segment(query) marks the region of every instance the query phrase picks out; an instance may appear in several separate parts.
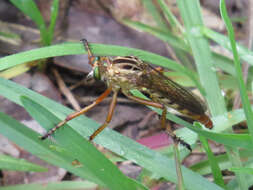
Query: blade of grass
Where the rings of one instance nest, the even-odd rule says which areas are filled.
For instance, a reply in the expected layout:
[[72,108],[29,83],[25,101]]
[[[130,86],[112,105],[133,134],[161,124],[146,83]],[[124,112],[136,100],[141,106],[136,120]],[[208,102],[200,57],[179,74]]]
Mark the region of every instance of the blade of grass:
[[51,7],[51,13],[50,24],[48,28],[47,32],[49,36],[49,38],[48,36],[49,39],[50,45],[52,41],[54,36],[54,31],[57,18],[58,14],[59,6],[59,0],[54,0]]
[[21,171],[34,172],[44,172],[48,171],[48,169],[43,167],[36,164],[31,163],[23,159],[19,159],[11,157],[6,155],[0,154],[0,169],[5,170]]
[[[247,94],[246,86],[244,84],[243,76],[242,71],[236,46],[235,38],[233,29],[232,24],[228,16],[226,8],[225,2],[226,1],[222,0],[220,2],[220,9],[221,15],[225,23],[228,33],[234,58],[234,63],[237,76],[238,80],[239,89],[246,118],[250,134],[251,140],[253,143],[253,117],[252,119],[253,114],[251,109],[249,100]],[[242,167],[242,164],[240,158],[238,149],[227,147],[227,151],[228,150],[230,154],[228,154],[232,162],[233,166],[238,167]],[[236,173],[236,175],[237,181],[241,189],[246,189],[248,188],[248,184],[245,175],[241,173]]]
[[161,8],[168,22],[171,26],[172,27],[172,31],[177,32],[175,31],[180,31],[182,35],[184,33],[184,29],[183,27],[177,19],[169,9],[166,3],[165,4],[165,0],[158,0],[159,5]]
[[[175,164],[173,160],[166,157],[141,145],[126,137],[108,128],[107,127],[95,140],[96,143],[101,145],[111,151],[129,160],[133,161],[139,165],[151,171],[155,174],[173,182],[176,182]],[[19,97],[24,95],[37,102],[39,102],[51,112],[61,119],[64,119],[72,110],[69,109],[30,90],[27,89],[10,81],[0,78],[0,94],[3,96],[20,105],[22,105]],[[182,170],[185,184],[190,190],[194,190],[203,188],[203,184],[207,190],[217,190],[222,189],[214,184],[210,182],[201,176],[182,166]],[[90,119],[89,119],[84,116],[81,116],[69,122],[69,125],[85,138],[91,134],[99,125]],[[12,136],[8,137],[12,140],[16,136]],[[64,134],[67,139],[69,134]],[[38,140],[36,135],[35,139]]]
[[243,172],[249,174],[251,174],[252,176],[253,172],[253,168],[247,168],[243,167],[239,168],[232,167],[228,170],[235,172],[235,173],[238,172]]
[[[212,172],[210,166],[210,164],[209,159],[207,160],[203,160],[195,164],[190,167],[192,170],[197,172],[201,174],[202,175],[206,175]],[[231,167],[231,163],[228,158],[227,154],[224,154],[216,156],[216,159],[218,163],[220,168],[222,169],[220,170],[223,170],[227,169]]]
[[[206,138],[200,135],[199,138],[204,148],[208,158],[212,172],[214,180],[215,183],[225,189],[226,186],[225,185],[221,171],[216,158],[213,153],[210,147]],[[195,123],[195,126],[199,128],[201,128],[201,125],[199,123]]]
[[[212,30],[205,27],[204,26],[201,30],[203,34],[204,35],[208,38],[214,41],[223,47],[229,50],[230,51],[232,51],[231,43],[230,42],[228,38],[229,37],[227,37]],[[238,53],[241,59],[250,64],[253,65],[253,52],[251,51],[247,48],[237,43],[237,45],[236,43]]]
[[221,90],[220,90],[216,74],[213,70],[214,67],[210,49],[207,39],[204,38],[199,31],[199,27],[203,26],[199,1],[193,0],[177,0],[178,6],[185,25],[186,31],[186,35],[189,41],[193,54],[196,64],[200,79],[202,85],[205,90],[206,94],[205,98],[206,98],[210,111],[213,116],[224,114],[226,110],[224,99],[221,94]]
[[[72,157],[69,153],[69,152],[62,148],[60,148],[56,149],[52,148],[52,142],[48,141],[43,142],[38,138],[38,134],[33,131],[17,121],[2,113],[0,113],[0,121],[1,125],[0,132],[9,139],[11,140],[20,146],[24,148],[33,154],[46,161],[50,163],[60,167],[64,166],[67,170],[72,172],[79,176],[85,177],[89,179],[90,178],[91,178],[90,174],[86,173],[88,172],[82,168],[74,168],[71,163],[75,158]],[[92,179],[97,182],[99,185],[100,181],[95,178]]]
[[[242,161],[241,163],[239,152],[237,148],[233,148],[233,147],[226,146],[227,154],[229,158],[230,162],[231,162],[233,167],[242,167]],[[236,177],[235,179],[237,182],[241,190],[242,189],[248,189],[249,185],[247,181],[247,177],[246,174],[241,173],[237,173],[236,171],[235,175]]]
[[[66,131],[67,137],[61,134],[64,133],[57,133],[54,135],[57,142],[60,146],[69,152],[73,159],[78,161],[83,169],[90,173],[91,178],[87,178],[92,182],[94,178],[98,179],[94,182],[98,181],[100,185],[105,186],[110,189],[116,189],[114,190],[123,189],[146,189],[145,187],[133,180],[125,176],[115,165],[105,158],[103,154],[98,151],[88,140],[84,140],[79,134],[69,127],[65,126],[62,130]],[[33,118],[37,120],[41,126],[46,128],[46,129],[54,127],[56,123],[61,121],[46,109],[44,107],[28,98],[23,96],[21,100],[25,108]]]
[[[211,172],[210,167],[209,160],[203,160],[191,166],[191,169],[201,174],[202,175],[206,175],[210,173]],[[228,157],[227,153],[225,154],[221,154],[216,156],[216,160],[217,160],[221,169],[224,170],[231,168],[231,163]],[[246,167],[250,167],[252,164],[252,159],[251,159],[253,155],[251,150],[245,150],[243,149],[239,151],[240,157],[243,160],[249,160],[250,157],[250,159],[249,163],[244,163],[245,168]]]
[[[56,166],[63,167],[69,171],[77,175],[88,179],[92,177],[93,181],[99,184],[102,182],[90,175],[84,167],[76,168],[72,165],[72,161],[76,158],[73,158],[71,154],[66,150],[53,143],[48,140],[42,142],[38,137],[39,134],[30,129],[12,118],[0,112],[0,125],[1,123],[0,133],[21,147],[22,147],[33,154],[46,161]],[[52,148],[57,147],[59,148]]]
[[227,28],[230,41],[233,54],[234,58],[234,64],[237,76],[239,89],[242,101],[242,104],[244,109],[247,122],[252,141],[253,143],[253,113],[251,107],[250,102],[248,98],[247,91],[246,87],[244,83],[242,70],[236,46],[235,38],[233,29],[231,21],[230,21],[228,16],[227,13],[225,2],[226,1],[222,0],[220,2],[220,11],[223,19]]
[[44,20],[38,8],[34,2],[33,0],[22,0],[16,1],[14,0],[10,0],[12,4],[13,4],[25,14],[29,17],[35,22],[39,29],[41,27],[45,28],[45,25]]
[[166,42],[173,47],[189,52],[190,50],[189,46],[186,45],[184,41],[170,32],[168,31],[163,31],[160,29],[153,27],[150,26],[136,21],[132,21],[127,19],[124,19],[120,21],[126,25],[137,30],[141,30],[141,31],[149,33]]
[[41,36],[42,44],[46,45],[50,45],[47,33],[47,29],[43,18],[37,6],[34,2],[33,0],[10,0],[12,4],[13,4],[19,9],[26,15],[31,18],[32,21],[36,24],[40,31]]
[[147,10],[148,10],[148,13],[150,13],[154,19],[157,24],[158,27],[161,27],[161,29],[167,30],[167,25],[163,18],[162,17],[160,13],[156,7],[153,3],[152,1],[148,0],[142,0],[142,2]]
[[[233,189],[238,190],[236,189],[240,190],[240,187],[237,182],[236,178],[235,178],[231,180],[227,183],[227,188],[230,190],[231,189]],[[248,178],[245,180],[247,180],[249,184],[253,184],[253,182],[252,178]]]
[[[180,72],[189,77],[196,85],[200,90],[202,85],[200,85],[196,74],[191,71],[183,66],[169,59],[162,56],[145,51],[137,49],[118,46],[98,44],[90,44],[90,46],[95,55],[100,55],[121,56],[132,55],[136,56],[145,61],[151,63],[170,69]],[[27,62],[40,59],[59,56],[68,55],[73,55],[86,53],[82,44],[80,43],[64,43],[64,44],[45,47],[24,52],[4,57],[0,59],[0,71]]]
[[[202,88],[198,80],[197,75],[185,67],[171,60],[161,56],[144,51],[136,49],[124,47],[95,44],[96,45],[91,44],[92,47],[96,54],[103,55],[121,56],[128,55],[134,55],[138,56],[145,61],[153,63],[163,67],[177,71],[189,77],[195,84],[202,93],[203,94]],[[20,53],[5,57],[0,59],[0,70],[4,70],[26,62],[51,57],[65,55],[77,54],[81,54],[85,51],[82,45],[77,43],[64,43],[64,44],[47,47],[42,48],[28,51]]]
[[180,153],[178,147],[178,143],[175,143],[175,141],[173,146],[174,152],[174,157],[176,168],[177,177],[178,183],[177,188],[180,190],[185,190],[185,186],[183,177],[182,173],[181,164],[180,157]]
[[[173,48],[173,50],[175,53],[176,57],[179,61],[179,64],[181,64],[187,68],[191,70],[195,73],[195,67],[193,62],[189,55],[189,53],[187,53],[179,49],[175,48]],[[203,94],[204,91],[205,90],[202,90],[203,92],[200,93]]]
[[17,76],[30,70],[32,68],[28,65],[30,64],[25,63],[23,64],[21,64],[13,67],[9,69],[3,70],[5,71],[0,72],[0,77],[8,79],[10,79]]
[[97,185],[93,183],[86,181],[63,181],[61,182],[56,183],[40,184],[28,184],[11,186],[5,187],[1,187],[1,190],[39,190],[82,190],[89,190],[97,187]]
[[231,60],[231,59],[227,57],[217,53],[213,53],[212,56],[214,60],[214,64],[216,67],[221,69],[229,74],[234,76],[236,75],[235,73],[235,69],[233,65],[233,60]]

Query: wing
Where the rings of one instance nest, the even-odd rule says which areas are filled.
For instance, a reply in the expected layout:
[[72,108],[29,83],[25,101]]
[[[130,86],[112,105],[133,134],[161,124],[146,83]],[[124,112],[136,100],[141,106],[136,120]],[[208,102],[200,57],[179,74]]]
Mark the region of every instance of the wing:
[[145,64],[145,69],[143,69],[143,74],[139,76],[137,82],[142,92],[148,94],[153,101],[165,104],[166,106],[171,107],[184,114],[189,115],[200,115],[205,113],[206,107],[201,99],[185,88],[171,80],[165,76],[159,71],[148,64],[142,63]]

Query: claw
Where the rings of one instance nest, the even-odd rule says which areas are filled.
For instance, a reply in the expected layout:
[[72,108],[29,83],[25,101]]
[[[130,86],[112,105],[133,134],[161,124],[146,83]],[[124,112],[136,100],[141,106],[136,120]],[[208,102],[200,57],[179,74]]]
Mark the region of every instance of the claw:
[[191,152],[192,152],[192,149],[190,145],[180,138],[176,136],[172,136],[172,137],[174,141],[179,143],[184,146]]

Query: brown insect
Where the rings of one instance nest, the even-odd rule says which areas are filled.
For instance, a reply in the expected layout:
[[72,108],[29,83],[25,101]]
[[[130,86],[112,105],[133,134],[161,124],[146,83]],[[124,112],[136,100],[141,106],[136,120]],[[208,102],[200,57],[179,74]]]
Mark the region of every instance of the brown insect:
[[[166,124],[166,117],[167,107],[170,107],[176,110],[185,116],[200,122],[210,129],[213,127],[212,121],[210,119],[205,113],[206,107],[202,101],[198,97],[188,90],[164,76],[160,69],[154,68],[152,66],[133,56],[116,57],[112,60],[107,57],[99,57],[93,55],[89,47],[87,40],[83,39],[82,41],[86,50],[87,50],[88,54],[89,63],[93,68],[87,77],[93,77],[96,79],[104,81],[108,87],[106,91],[96,99],[93,103],[79,111],[73,113],[67,116],[63,121],[58,124],[41,138],[45,139],[52,134],[59,128],[69,121],[80,115],[85,113],[105,99],[113,91],[113,96],[105,122],[90,136],[89,140],[91,141],[108,125],[111,120],[117,100],[118,92],[120,91],[130,99],[144,105],[152,106],[163,110],[161,120],[161,125],[174,140],[184,145],[191,150],[190,146],[174,134],[169,125]],[[135,96],[129,92],[134,89],[136,89],[149,96],[150,100],[143,99]]]

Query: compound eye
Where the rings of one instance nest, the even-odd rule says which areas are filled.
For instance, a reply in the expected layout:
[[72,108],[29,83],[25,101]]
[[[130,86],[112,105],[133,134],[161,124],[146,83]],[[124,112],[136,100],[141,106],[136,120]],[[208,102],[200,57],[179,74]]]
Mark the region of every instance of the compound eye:
[[96,80],[100,80],[101,78],[99,71],[99,69],[97,65],[93,70],[93,76]]

